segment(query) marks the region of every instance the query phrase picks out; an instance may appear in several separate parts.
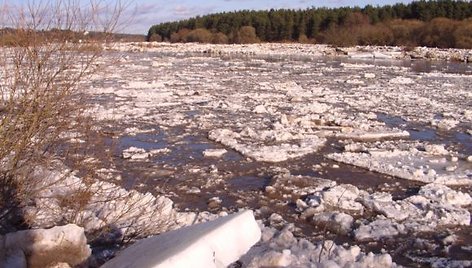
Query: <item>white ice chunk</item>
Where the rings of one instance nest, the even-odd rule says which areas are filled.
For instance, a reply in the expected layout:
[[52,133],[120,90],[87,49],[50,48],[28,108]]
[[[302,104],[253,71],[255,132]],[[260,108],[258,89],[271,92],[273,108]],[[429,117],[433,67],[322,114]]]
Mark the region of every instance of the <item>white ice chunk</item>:
[[326,225],[328,230],[336,233],[340,233],[344,234],[350,232],[353,224],[354,220],[352,216],[341,212],[324,212],[313,216],[313,220],[315,224],[322,223]]
[[203,151],[203,155],[206,157],[220,157],[224,155],[228,151],[225,149],[208,149]]
[[406,77],[396,77],[390,80],[391,85],[392,84],[405,85],[413,84],[414,82],[414,80],[410,78]]
[[[258,132],[251,128],[247,127],[238,133],[228,129],[216,129],[209,132],[209,139],[219,142],[224,145],[229,147],[240,153],[257,161],[272,162],[279,162],[298,157],[317,151],[327,140],[314,135],[310,135],[299,137],[301,139],[296,139],[291,133],[287,133],[282,130],[280,131],[269,131],[269,130]],[[266,140],[271,141],[279,141],[280,143],[272,145],[267,145],[263,144]]]
[[364,208],[363,205],[356,201],[356,199],[359,195],[360,192],[358,188],[352,185],[347,184],[343,185],[338,185],[331,188],[321,193],[321,197],[324,205],[326,206],[335,207],[348,211],[353,211],[358,213],[362,213]]
[[261,104],[261,105],[256,106],[253,111],[255,113],[259,114],[268,113],[268,112],[265,106]]
[[426,184],[428,185],[422,186],[418,194],[423,196],[429,199],[437,202],[441,204],[451,205],[458,206],[467,206],[472,204],[472,198],[469,194],[453,190],[446,186],[439,184]]
[[404,224],[397,223],[391,220],[387,219],[378,219],[366,225],[362,225],[354,231],[355,235],[355,239],[359,241],[370,240],[377,240],[386,237],[392,237],[401,234],[406,233]]
[[452,171],[448,171],[447,168],[450,164],[443,156],[447,152],[442,145],[425,146],[426,153],[416,150],[403,151],[395,150],[379,150],[381,151],[370,150],[369,153],[356,153],[350,152],[329,154],[326,157],[336,161],[365,168],[369,170],[378,172],[405,179],[419,181],[427,183],[438,183],[448,185],[465,185],[472,184],[472,167],[470,163],[464,161],[460,162],[453,162],[457,168]]
[[[23,262],[28,263],[28,267],[46,267],[58,263],[67,263],[71,266],[75,266],[84,262],[91,255],[91,250],[87,244],[87,240],[84,233],[84,229],[74,224],[62,226],[57,226],[50,229],[41,229],[21,231],[7,234],[0,238],[0,251],[7,252],[4,260],[0,259],[0,267],[6,267]],[[25,257],[24,261],[20,260]]]
[[237,260],[250,249],[250,247],[260,240],[261,236],[261,231],[257,223],[254,218],[252,211],[245,211],[228,216],[219,218],[213,221],[199,224],[187,227],[142,240],[119,253],[119,255],[101,267],[105,268],[110,267],[116,268],[123,267],[225,267]]
[[122,151],[122,156],[124,159],[139,160],[143,160],[149,158],[150,154],[144,149],[135,147],[131,147]]

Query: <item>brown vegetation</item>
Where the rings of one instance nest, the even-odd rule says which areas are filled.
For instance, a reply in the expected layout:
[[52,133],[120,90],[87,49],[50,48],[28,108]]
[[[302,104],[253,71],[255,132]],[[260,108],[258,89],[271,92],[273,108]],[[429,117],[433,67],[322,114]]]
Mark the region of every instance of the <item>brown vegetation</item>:
[[198,28],[194,30],[189,32],[184,38],[185,42],[189,42],[206,43],[211,43],[213,37],[211,32],[203,28]]
[[[95,70],[94,63],[101,52],[98,46],[92,46],[77,39],[80,32],[83,37],[85,31],[73,27],[80,24],[60,14],[52,14],[61,17],[57,18],[46,12],[59,8],[53,4],[33,3],[15,13],[24,16],[7,23],[14,25],[14,30],[6,34],[6,40],[0,54],[1,75],[0,104],[2,108],[0,122],[0,197],[0,232],[13,230],[21,225],[30,225],[21,216],[21,209],[29,203],[44,186],[42,180],[33,175],[38,166],[49,166],[53,152],[57,150],[62,134],[76,130],[83,119],[82,115],[83,107],[80,103],[78,85],[81,80]],[[87,11],[91,13],[77,14],[81,19],[93,20],[94,11]],[[46,27],[64,28],[64,31],[51,31]],[[37,14],[43,14],[41,18],[33,17]],[[73,11],[74,7],[69,6],[69,12]]]
[[250,26],[243,26],[237,32],[234,38],[233,42],[235,43],[244,44],[255,43],[259,43],[260,41],[256,34],[256,30],[254,27]]
[[[0,234],[6,233],[39,225],[35,221],[37,214],[45,213],[36,202],[42,200],[55,199],[61,209],[54,211],[58,215],[49,215],[56,220],[50,224],[71,223],[87,224],[81,215],[89,208],[98,190],[94,173],[95,164],[84,161],[88,156],[87,150],[66,142],[71,136],[87,141],[93,122],[84,112],[87,107],[83,92],[80,87],[83,80],[98,69],[98,60],[102,53],[102,42],[112,37],[111,33],[118,25],[118,19],[125,7],[121,1],[90,1],[90,6],[86,7],[74,1],[32,1],[14,8],[2,9],[0,25],[11,27],[1,31],[0,68]],[[83,176],[74,187],[67,184],[67,180],[75,170],[82,170]],[[72,169],[59,175],[51,170],[64,170],[63,165],[57,165],[57,160],[66,163]],[[115,201],[128,198],[122,194],[115,197]],[[110,218],[105,224],[112,224],[115,219]],[[61,187],[66,190],[53,190]],[[46,174],[57,174],[52,177]],[[27,208],[33,212],[28,214]]]
[[468,19],[461,22],[454,31],[453,36],[455,42],[455,46],[459,48],[470,49],[472,49],[472,19]]

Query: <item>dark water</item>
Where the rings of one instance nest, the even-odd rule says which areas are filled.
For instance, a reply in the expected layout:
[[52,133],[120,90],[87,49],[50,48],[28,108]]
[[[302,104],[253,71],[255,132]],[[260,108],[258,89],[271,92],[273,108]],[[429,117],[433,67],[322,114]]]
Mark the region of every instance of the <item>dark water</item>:
[[385,123],[388,127],[393,127],[408,131],[410,134],[410,139],[415,140],[428,142],[445,144],[447,146],[451,146],[460,153],[466,155],[472,155],[472,136],[463,132],[466,130],[462,128],[445,131],[446,130],[438,130],[416,122],[409,122],[398,116],[393,116],[382,113],[376,115],[378,120]]
[[[326,146],[318,152],[298,158],[279,163],[270,163],[256,162],[207,138],[208,130],[189,128],[185,126],[162,128],[155,126],[147,126],[154,127],[154,131],[133,136],[123,134],[114,140],[117,170],[122,170],[123,182],[128,188],[137,187],[141,190],[168,194],[179,208],[197,211],[209,210],[207,202],[210,198],[217,196],[223,200],[220,210],[234,211],[241,207],[258,208],[267,207],[266,215],[258,215],[262,218],[273,212],[281,214],[287,220],[295,223],[304,231],[298,235],[313,239],[320,235],[351,244],[359,244],[350,236],[341,236],[316,230],[313,224],[299,219],[294,207],[295,196],[288,199],[281,194],[269,197],[264,191],[265,187],[273,184],[273,177],[282,169],[286,169],[293,175],[309,176],[333,180],[340,184],[352,184],[369,192],[382,191],[391,193],[396,201],[417,193],[421,183],[403,180],[325,159],[324,154],[341,151],[341,146],[333,140],[329,140]],[[469,64],[422,61],[403,61],[357,60],[345,58],[272,57],[255,57],[270,62],[285,62],[300,61],[333,68],[332,79],[341,73],[342,63],[363,64],[371,64],[370,68],[394,66],[408,68],[409,74],[435,72],[462,74],[472,74],[472,68]],[[472,154],[472,141],[471,136],[463,132],[464,128],[440,131],[424,124],[408,121],[401,117],[377,112],[377,119],[388,126],[406,130],[410,133],[410,139],[434,143],[443,143],[456,149],[463,154]],[[393,255],[395,261],[408,266],[418,266],[406,254],[412,254],[416,256],[443,256],[441,252],[423,252],[414,245],[415,236],[406,236],[384,241],[375,241],[371,243],[359,243],[362,248],[378,252],[384,247]],[[142,163],[120,159],[120,152],[132,146],[148,150],[168,148],[170,152],[154,155]],[[472,259],[472,253],[457,245],[447,256],[459,259]],[[203,157],[203,151],[209,149],[220,149],[224,148],[229,151],[220,158]],[[205,106],[207,102],[203,102],[183,113],[191,120],[205,113],[197,107]],[[466,245],[472,244],[469,226],[456,231]],[[263,64],[247,63],[249,57],[223,56],[224,59],[246,62],[246,67],[259,67]],[[217,114],[226,124],[231,125],[238,114]],[[422,234],[421,238],[435,242],[438,238],[437,234]],[[236,88],[241,85],[236,81],[226,81],[228,86]],[[163,57],[176,55],[154,54],[150,53],[148,57]],[[304,184],[296,187],[310,187],[310,180],[303,180]],[[195,188],[201,189],[199,193],[189,193],[188,189]],[[219,68],[221,63],[210,63],[210,68]],[[317,81],[301,81],[307,85],[315,85]],[[180,54],[178,58],[192,57],[192,54]],[[110,99],[104,97],[96,100],[102,103]],[[322,169],[315,169],[314,165],[322,165]],[[113,131],[120,132],[119,126]],[[386,80],[392,77],[381,77]],[[134,55],[137,59],[142,56]]]

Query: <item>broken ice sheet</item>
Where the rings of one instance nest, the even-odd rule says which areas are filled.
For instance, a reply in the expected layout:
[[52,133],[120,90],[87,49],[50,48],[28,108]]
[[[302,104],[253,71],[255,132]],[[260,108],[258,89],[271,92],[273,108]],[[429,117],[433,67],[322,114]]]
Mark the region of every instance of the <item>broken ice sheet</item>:
[[448,154],[451,154],[440,145],[427,145],[424,152],[416,149],[404,150],[376,150],[372,149],[367,152],[353,152],[335,153],[327,155],[326,157],[336,161],[368,169],[369,170],[400,178],[428,183],[437,183],[447,185],[467,185],[472,184],[472,163],[465,160],[458,160]]
[[[249,157],[257,161],[274,162],[279,162],[294,158],[303,156],[307,154],[315,152],[322,146],[323,146],[326,140],[315,135],[298,135],[294,137],[290,132],[284,132],[276,130],[261,132],[263,131],[257,132],[251,129],[247,129],[240,132],[235,132],[228,129],[216,129],[209,132],[209,139],[213,140],[231,148],[247,157]],[[266,139],[280,140],[280,142],[270,145],[265,144]]]

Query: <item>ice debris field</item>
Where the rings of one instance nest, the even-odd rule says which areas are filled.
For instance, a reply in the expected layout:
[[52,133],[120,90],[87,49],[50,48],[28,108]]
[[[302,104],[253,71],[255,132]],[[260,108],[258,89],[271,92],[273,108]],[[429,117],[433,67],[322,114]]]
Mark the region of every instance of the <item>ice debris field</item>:
[[[262,229],[262,240],[238,261],[241,266],[255,267],[277,265],[303,267],[323,263],[323,267],[365,266],[382,263],[386,266],[409,265],[468,267],[472,264],[471,210],[472,162],[472,67],[467,63],[408,59],[399,48],[367,48],[362,51],[353,49],[340,56],[327,46],[279,45],[217,46],[190,44],[151,44],[122,44],[110,50],[102,60],[111,67],[86,82],[93,107],[88,112],[103,123],[98,127],[110,141],[117,164],[101,171],[103,178],[112,182],[170,198],[177,210],[198,212],[227,213],[243,208],[253,209]],[[447,59],[443,50],[438,58]]]

